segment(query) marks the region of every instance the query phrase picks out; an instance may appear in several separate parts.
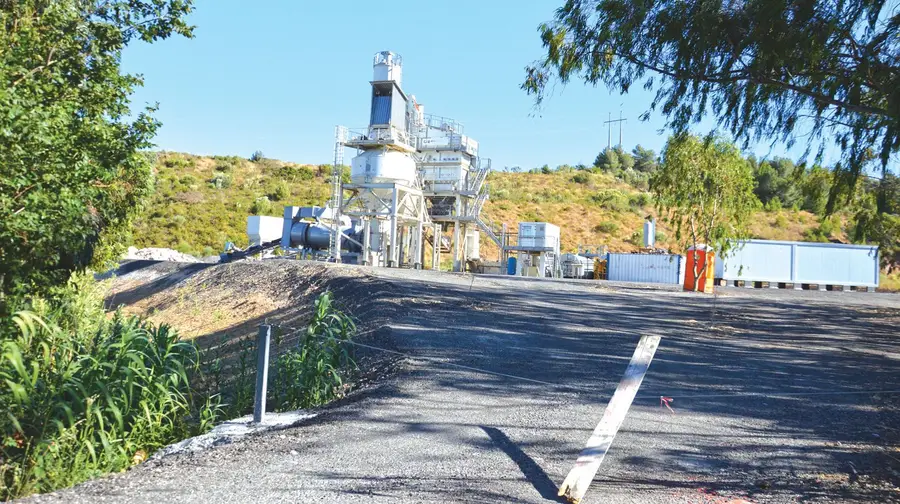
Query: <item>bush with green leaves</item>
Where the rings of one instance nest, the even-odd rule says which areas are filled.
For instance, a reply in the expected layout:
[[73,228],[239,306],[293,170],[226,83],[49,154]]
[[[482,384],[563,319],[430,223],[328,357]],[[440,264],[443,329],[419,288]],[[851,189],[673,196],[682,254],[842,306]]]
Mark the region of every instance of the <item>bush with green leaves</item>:
[[263,152],[259,150],[257,150],[252,153],[249,159],[250,161],[255,162],[259,162],[265,159],[265,156]]
[[273,382],[269,389],[276,409],[283,411],[319,406],[343,396],[346,390],[345,379],[356,367],[350,342],[356,331],[356,326],[350,317],[335,306],[333,294],[327,291],[316,299],[313,317],[296,347],[279,356],[274,363]]
[[609,234],[613,234],[617,232],[620,228],[619,224],[613,221],[603,221],[594,228],[595,231],[602,233]]
[[614,189],[603,189],[591,197],[592,200],[603,208],[613,211],[620,212],[624,212],[629,210],[628,196],[621,191]]
[[572,179],[573,182],[579,184],[588,184],[590,181],[590,176],[586,173],[581,172],[583,173],[578,173],[573,176]]
[[134,317],[127,318],[118,313],[108,320],[103,313],[102,294],[90,285],[94,280],[77,275],[60,299],[52,302],[33,300],[32,311],[18,311],[13,317],[16,329],[4,328],[0,348],[0,423],[0,499],[8,499],[76,484],[105,472],[120,471],[147,458],[155,449],[207,430],[217,418],[218,407],[214,401],[194,393],[191,386],[192,375],[197,371],[198,351],[192,343],[179,340],[177,333],[166,325],[155,327]]

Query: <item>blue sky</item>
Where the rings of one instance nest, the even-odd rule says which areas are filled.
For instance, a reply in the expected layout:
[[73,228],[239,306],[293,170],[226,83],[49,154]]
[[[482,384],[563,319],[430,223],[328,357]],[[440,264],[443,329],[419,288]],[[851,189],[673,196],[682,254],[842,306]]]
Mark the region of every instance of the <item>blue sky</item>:
[[[641,89],[624,96],[574,81],[564,88],[558,87],[538,113],[531,98],[519,89],[526,65],[543,54],[536,26],[550,19],[562,0],[537,0],[523,3],[509,0],[436,2],[397,0],[391,2],[266,0],[251,2],[235,0],[197,0],[190,21],[197,26],[195,39],[175,38],[152,45],[137,43],[127,49],[122,61],[126,71],[143,74],[146,83],[133,97],[134,107],[159,102],[157,118],[164,122],[156,141],[160,149],[193,153],[248,156],[259,149],[268,157],[304,163],[329,163],[332,158],[334,125],[357,127],[367,124],[373,53],[389,49],[403,56],[405,92],[415,94],[428,113],[451,117],[465,124],[467,133],[481,143],[481,155],[492,158],[494,168],[590,163],[607,142],[607,114],[629,118],[622,130],[627,149],[638,143],[659,152],[667,137],[662,116],[655,115],[646,123],[637,119],[648,107],[651,95]],[[766,143],[753,150],[762,157],[786,153],[780,146],[771,151]],[[709,121],[700,126],[704,134],[712,127]],[[803,150],[798,147],[788,154],[797,157]]]

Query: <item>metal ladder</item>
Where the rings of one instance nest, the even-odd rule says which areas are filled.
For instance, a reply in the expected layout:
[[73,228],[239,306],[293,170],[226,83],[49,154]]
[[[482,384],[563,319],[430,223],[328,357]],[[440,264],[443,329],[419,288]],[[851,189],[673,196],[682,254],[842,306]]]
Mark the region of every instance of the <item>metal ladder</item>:
[[335,131],[335,138],[334,161],[332,176],[332,193],[329,205],[332,209],[332,219],[331,238],[329,248],[329,260],[339,263],[341,262],[341,229],[340,225],[342,197],[342,178],[343,174],[342,170],[344,159],[344,147],[347,137],[347,128],[342,126],[336,126]]

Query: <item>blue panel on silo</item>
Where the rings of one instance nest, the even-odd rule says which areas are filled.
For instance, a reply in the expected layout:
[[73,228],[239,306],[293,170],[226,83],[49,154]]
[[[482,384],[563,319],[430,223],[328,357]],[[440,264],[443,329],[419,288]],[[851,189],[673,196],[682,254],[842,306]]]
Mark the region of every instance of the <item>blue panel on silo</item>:
[[389,124],[391,116],[391,96],[373,96],[371,120],[370,124],[374,125],[385,124]]

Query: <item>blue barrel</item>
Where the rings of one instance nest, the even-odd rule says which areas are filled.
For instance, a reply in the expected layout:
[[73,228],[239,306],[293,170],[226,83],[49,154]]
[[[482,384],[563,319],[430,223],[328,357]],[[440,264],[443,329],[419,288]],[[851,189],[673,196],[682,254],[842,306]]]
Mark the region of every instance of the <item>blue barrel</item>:
[[509,259],[508,257],[507,268],[507,274],[510,275],[515,275],[516,273],[516,258],[514,257],[510,257]]

